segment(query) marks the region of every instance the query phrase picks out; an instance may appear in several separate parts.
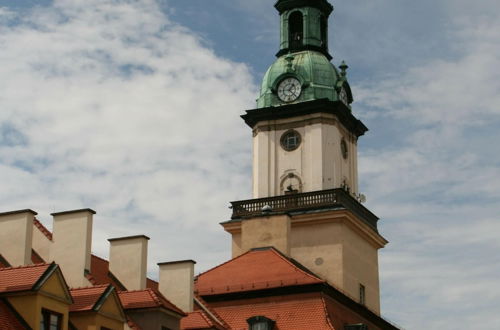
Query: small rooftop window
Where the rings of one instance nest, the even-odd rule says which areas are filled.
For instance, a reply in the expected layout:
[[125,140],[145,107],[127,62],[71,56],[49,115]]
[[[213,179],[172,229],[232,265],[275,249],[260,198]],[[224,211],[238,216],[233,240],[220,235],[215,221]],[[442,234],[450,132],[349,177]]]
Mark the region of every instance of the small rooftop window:
[[255,316],[248,319],[247,318],[247,322],[249,325],[249,330],[272,330],[274,329],[275,321],[272,320],[264,316]]

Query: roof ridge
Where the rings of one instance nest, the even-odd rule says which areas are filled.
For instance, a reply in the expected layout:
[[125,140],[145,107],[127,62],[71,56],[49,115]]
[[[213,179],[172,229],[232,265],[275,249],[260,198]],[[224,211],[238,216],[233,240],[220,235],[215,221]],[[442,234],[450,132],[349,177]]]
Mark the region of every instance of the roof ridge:
[[70,291],[82,290],[91,289],[99,288],[103,287],[107,287],[110,285],[108,284],[101,284],[99,285],[95,285],[86,287],[82,287],[70,288]]
[[324,298],[324,293],[321,293],[321,300],[326,317],[326,321],[328,325],[329,325],[332,330],[335,330],[335,328],[331,322],[329,313],[328,312],[327,305],[326,307],[326,302]]
[[109,263],[109,260],[103,259],[105,258],[100,257],[93,253],[91,253],[91,256],[101,260]]
[[23,269],[40,267],[45,266],[49,266],[53,263],[36,263],[38,264],[23,265],[19,266],[11,267],[0,268],[0,271],[12,270],[19,269]]
[[229,259],[229,260],[222,263],[204,272],[200,273],[196,276],[196,278],[201,276],[212,271],[221,267],[227,264],[244,256],[250,253],[250,252],[254,252],[254,250],[250,250],[234,258]]
[[[175,304],[169,300],[166,296],[161,293],[160,291],[153,288],[147,288],[152,291],[159,300],[161,305],[168,309],[173,309],[171,308],[173,307],[184,314],[187,315],[185,311],[184,311]],[[170,306],[166,306],[162,300],[171,305],[173,306],[171,307]]]
[[52,241],[53,237],[53,236],[52,232],[47,229],[39,220],[35,217],[33,221],[34,225],[39,229],[41,233],[45,235],[45,237],[51,241]]
[[151,288],[147,288],[146,291],[148,291],[152,298],[157,304],[162,305],[164,304],[162,302],[156,293]]
[[309,277],[313,278],[313,279],[322,281],[322,282],[326,283],[326,281],[322,279],[317,276],[307,272],[299,267],[294,263],[296,263],[306,269],[308,269],[308,268],[304,266],[297,261],[296,260],[292,261],[292,258],[290,258],[284,255],[279,251],[273,247],[272,246],[269,250],[273,251],[273,252],[285,261],[295,269],[295,270],[300,272],[304,274]]
[[144,288],[146,289],[138,290],[123,290],[117,292],[119,293],[128,293],[143,292],[151,290],[151,288]]
[[[206,303],[202,297],[197,294],[194,294],[194,298],[195,302],[201,305],[202,309],[206,309],[208,312],[212,314],[212,315],[219,324],[228,329],[230,329],[229,325],[228,325],[220,315]],[[201,314],[204,315],[204,313]]]

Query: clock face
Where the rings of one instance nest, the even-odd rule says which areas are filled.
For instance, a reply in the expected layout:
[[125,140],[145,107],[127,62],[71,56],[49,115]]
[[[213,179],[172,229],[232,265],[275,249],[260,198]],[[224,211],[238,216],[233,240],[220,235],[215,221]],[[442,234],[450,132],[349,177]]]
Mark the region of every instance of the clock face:
[[292,102],[296,100],[300,96],[301,92],[301,86],[300,81],[295,78],[291,78],[291,77],[285,79],[279,83],[277,92],[279,99],[280,99],[285,102]]
[[342,87],[339,93],[339,100],[343,102],[345,105],[349,105],[349,101],[347,93],[344,87]]

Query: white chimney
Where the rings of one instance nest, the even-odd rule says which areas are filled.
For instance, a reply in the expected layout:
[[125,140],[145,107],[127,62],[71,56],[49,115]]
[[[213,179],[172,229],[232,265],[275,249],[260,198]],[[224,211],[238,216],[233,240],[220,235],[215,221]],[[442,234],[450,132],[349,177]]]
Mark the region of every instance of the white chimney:
[[110,242],[109,271],[125,286],[127,290],[144,290],[146,286],[147,260],[148,245],[149,237],[142,235],[134,236],[110,239],[108,241]]
[[0,253],[12,267],[31,264],[32,244],[32,230],[34,218],[37,213],[29,209],[2,213],[0,213]]
[[60,267],[67,282],[70,287],[81,287],[88,286],[89,282],[85,277],[85,271],[90,271],[93,216],[96,212],[90,209],[83,209],[79,210],[52,213],[53,219],[53,242],[50,253],[50,257],[51,261],[55,261]]
[[172,262],[158,263],[159,269],[159,291],[169,300],[184,311],[187,312],[193,312],[194,270],[194,266],[196,262],[192,260],[185,260],[183,261],[176,261]]

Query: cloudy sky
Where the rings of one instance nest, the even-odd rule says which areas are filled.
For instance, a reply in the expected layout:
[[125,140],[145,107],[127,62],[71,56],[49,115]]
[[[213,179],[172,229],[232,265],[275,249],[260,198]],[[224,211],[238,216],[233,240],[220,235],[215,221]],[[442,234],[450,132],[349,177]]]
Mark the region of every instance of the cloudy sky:
[[[156,277],[155,263],[190,258],[197,260],[197,271],[203,271],[229,258],[230,240],[217,223],[229,219],[228,201],[251,198],[251,133],[238,116],[255,105],[259,81],[278,49],[278,17],[271,0],[0,0],[0,211],[31,208],[39,212],[41,221],[51,228],[50,212],[89,207],[96,210],[93,249],[99,256],[108,256],[107,238],[138,234],[150,235],[150,274]],[[500,328],[500,145],[500,2],[492,0],[467,1],[463,0],[337,0],[330,27],[332,61],[338,65],[343,58],[350,65],[349,78],[355,96],[354,113],[371,129],[360,141],[360,185],[368,200],[366,205],[381,218],[380,231],[391,242],[380,254],[383,316],[407,329]]]

